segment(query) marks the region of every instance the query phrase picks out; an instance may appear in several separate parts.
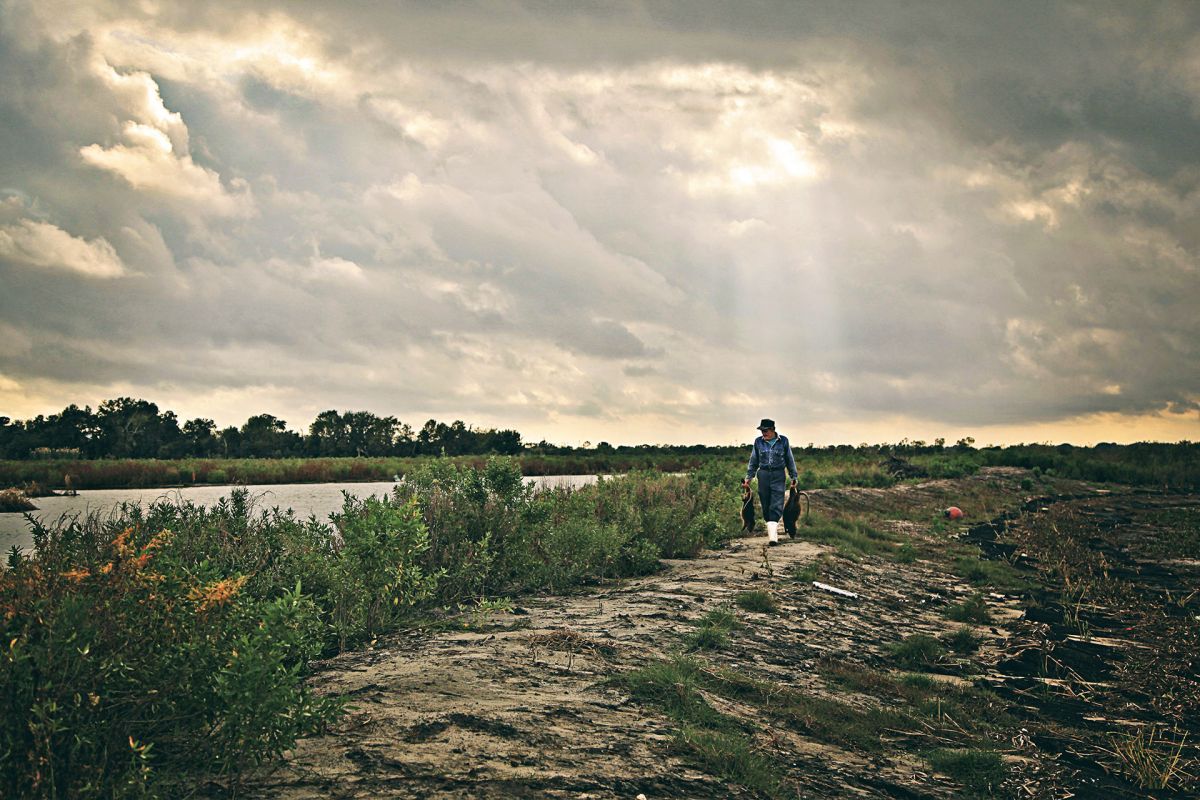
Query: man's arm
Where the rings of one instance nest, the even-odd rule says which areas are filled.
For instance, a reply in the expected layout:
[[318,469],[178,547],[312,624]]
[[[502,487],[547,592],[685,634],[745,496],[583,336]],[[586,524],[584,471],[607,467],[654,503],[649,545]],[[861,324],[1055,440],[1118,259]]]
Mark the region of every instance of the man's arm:
[[759,463],[759,454],[756,440],[752,447],[752,453],[749,461],[746,478],[745,479],[747,483],[753,478],[758,469]]
[[791,450],[790,441],[785,440],[785,456],[786,466],[792,480],[795,481],[798,477],[798,473],[792,449]]

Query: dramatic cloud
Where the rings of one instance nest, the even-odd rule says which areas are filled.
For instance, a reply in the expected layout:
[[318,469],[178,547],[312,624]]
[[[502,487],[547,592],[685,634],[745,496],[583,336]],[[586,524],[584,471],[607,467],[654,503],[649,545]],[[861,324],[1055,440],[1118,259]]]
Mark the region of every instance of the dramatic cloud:
[[50,224],[28,220],[22,220],[14,225],[0,227],[0,257],[17,264],[63,269],[94,277],[113,278],[125,274],[124,267],[112,246],[103,239],[91,242],[76,238],[61,229]]
[[814,6],[795,2],[608,4],[603,10],[534,2],[434,4],[241,3],[237,4],[0,2],[0,322],[14,344],[0,349],[0,413],[20,416],[127,392],[228,423],[268,410],[301,427],[323,408],[367,408],[418,423],[429,416],[508,426],[559,441],[732,441],[763,414],[784,421],[797,440],[850,441],[993,431],[998,439],[1179,437],[1200,434],[1200,158],[1200,13],[1193,4],[1026,3]]

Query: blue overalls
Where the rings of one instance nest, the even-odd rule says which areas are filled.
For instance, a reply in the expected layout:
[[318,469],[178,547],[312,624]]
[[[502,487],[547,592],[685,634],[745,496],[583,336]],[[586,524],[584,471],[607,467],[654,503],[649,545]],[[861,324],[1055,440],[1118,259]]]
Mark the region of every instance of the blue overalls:
[[778,522],[782,517],[785,495],[785,470],[794,481],[798,475],[793,455],[787,437],[777,433],[769,443],[761,435],[755,440],[747,471],[747,480],[753,479],[757,473],[759,495],[764,519],[768,522]]

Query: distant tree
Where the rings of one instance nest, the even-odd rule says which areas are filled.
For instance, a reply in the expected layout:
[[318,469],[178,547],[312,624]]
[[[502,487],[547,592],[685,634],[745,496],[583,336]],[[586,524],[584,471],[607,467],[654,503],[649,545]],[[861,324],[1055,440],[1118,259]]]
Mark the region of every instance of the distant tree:
[[24,424],[25,433],[24,442],[29,449],[44,448],[51,450],[74,450],[84,457],[95,457],[101,454],[99,450],[100,429],[96,415],[87,407],[82,409],[72,404],[58,414],[48,417],[38,416]]
[[220,454],[226,458],[235,458],[239,456],[241,452],[242,436],[241,431],[236,427],[230,426],[221,430],[219,437]]
[[99,432],[99,450],[102,455],[120,458],[153,458],[159,456],[160,448],[172,442],[178,435],[178,422],[173,411],[160,415],[156,403],[124,397],[104,401],[99,407],[96,416]]
[[393,455],[402,456],[411,456],[416,454],[416,435],[412,427],[406,423],[401,423],[397,428],[393,440]]
[[455,420],[449,427],[439,424],[438,431],[440,435],[442,448],[447,455],[458,455],[475,452],[473,433],[462,420]]
[[194,457],[211,457],[219,451],[221,444],[216,433],[217,429],[214,420],[197,418],[188,421],[184,424],[181,431],[186,453]]
[[440,451],[441,444],[441,436],[446,427],[443,423],[440,423],[433,419],[428,419],[416,436],[418,454],[434,454]]
[[345,455],[362,456],[384,456],[392,451],[394,439],[399,424],[395,417],[379,417],[370,412],[362,411],[360,412],[347,412],[342,418],[345,423],[348,436],[348,451]]
[[309,454],[329,457],[333,456],[346,455],[349,448],[349,438],[347,426],[341,415],[335,410],[327,410],[318,414],[316,418],[310,426],[308,436],[306,440],[306,449]]
[[0,458],[7,459],[18,459],[27,457],[29,448],[25,444],[25,427],[19,422],[14,422],[10,417],[0,416]]
[[492,452],[504,455],[515,455],[522,451],[521,434],[515,430],[507,429],[489,431],[486,438],[484,452]]
[[299,434],[287,430],[285,421],[268,414],[260,414],[249,418],[241,429],[241,443],[239,455],[252,458],[279,458],[297,454],[301,448],[302,440]]

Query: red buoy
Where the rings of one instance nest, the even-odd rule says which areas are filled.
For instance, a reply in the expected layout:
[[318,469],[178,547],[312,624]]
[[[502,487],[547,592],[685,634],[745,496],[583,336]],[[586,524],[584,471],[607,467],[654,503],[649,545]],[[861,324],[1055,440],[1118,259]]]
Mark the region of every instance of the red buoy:
[[958,520],[964,517],[964,513],[959,507],[952,506],[945,509],[943,513],[946,518],[952,520]]

